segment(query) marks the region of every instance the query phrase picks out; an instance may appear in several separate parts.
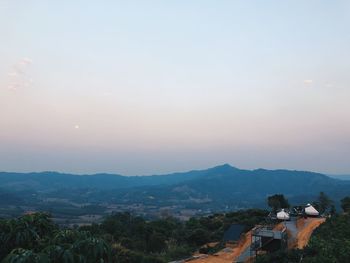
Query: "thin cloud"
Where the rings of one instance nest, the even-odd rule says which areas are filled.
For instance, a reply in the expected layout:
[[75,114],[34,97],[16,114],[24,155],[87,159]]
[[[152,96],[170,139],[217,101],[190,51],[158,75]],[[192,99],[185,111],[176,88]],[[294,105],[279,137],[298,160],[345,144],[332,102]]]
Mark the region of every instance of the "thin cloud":
[[10,84],[6,87],[10,90],[13,91],[17,91],[19,87],[20,87],[22,86],[18,83],[14,83]]
[[9,72],[7,75],[11,77],[14,77],[18,75],[18,73],[14,71],[15,72]]
[[328,88],[333,88],[334,86],[334,84],[330,83],[325,83],[325,87]]
[[29,66],[33,64],[33,60],[27,57],[23,57],[23,58],[13,65],[11,69],[7,74],[9,78],[9,85],[6,87],[10,90],[14,91],[24,87],[28,87],[33,83],[33,79],[28,76],[28,72]]
[[25,57],[23,58],[22,58],[20,62],[19,63],[19,64],[24,65],[29,65],[33,63],[33,60],[29,58]]

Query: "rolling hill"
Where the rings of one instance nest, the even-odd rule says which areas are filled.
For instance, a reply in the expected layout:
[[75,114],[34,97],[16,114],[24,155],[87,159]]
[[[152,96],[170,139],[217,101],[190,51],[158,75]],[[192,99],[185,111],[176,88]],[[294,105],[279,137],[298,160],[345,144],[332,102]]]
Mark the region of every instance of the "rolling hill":
[[339,200],[343,197],[350,194],[350,181],[341,180],[317,173],[302,171],[256,169],[258,170],[243,170],[225,164],[204,170],[196,170],[187,172],[162,175],[144,176],[127,176],[108,174],[85,175],[63,174],[54,172],[32,173],[0,173],[1,191],[7,196],[11,197],[8,203],[18,206],[20,203],[29,207],[55,207],[59,203],[69,204],[71,209],[80,205],[102,205],[106,207],[121,205],[126,209],[137,206],[148,207],[143,210],[146,214],[150,209],[154,210],[164,208],[179,210],[184,209],[191,209],[195,211],[222,211],[253,207],[266,207],[266,197],[276,193],[282,193],[293,203],[297,204],[314,201],[320,191],[324,191],[332,198]]

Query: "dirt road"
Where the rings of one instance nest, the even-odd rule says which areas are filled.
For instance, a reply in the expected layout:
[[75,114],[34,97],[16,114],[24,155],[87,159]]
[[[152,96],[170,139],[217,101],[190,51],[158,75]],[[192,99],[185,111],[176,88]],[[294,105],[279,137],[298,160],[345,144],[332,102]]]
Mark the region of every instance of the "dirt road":
[[308,243],[313,231],[319,226],[326,221],[325,220],[324,218],[309,218],[307,219],[300,219],[304,221],[298,224],[301,229],[300,230],[298,233],[297,238],[297,248],[301,249],[305,247]]
[[[305,219],[301,218],[295,223],[293,233],[289,233],[290,242],[293,241],[288,248],[304,248],[308,243],[313,231],[320,225],[325,222],[325,218],[309,218]],[[235,260],[250,246],[251,242],[251,231],[248,231],[241,239],[237,245],[230,250],[225,249],[219,252],[214,255],[208,255],[204,258],[197,259],[189,261],[192,263],[231,263]],[[285,227],[285,223],[281,223],[275,226],[274,230],[281,230]],[[287,224],[287,228],[291,228]]]
[[214,255],[208,255],[208,257],[199,259],[192,260],[189,262],[194,263],[232,263],[234,259],[238,258],[240,254],[244,251],[250,246],[251,240],[251,230],[244,235],[244,236],[237,245],[237,246],[232,248],[232,251],[225,252],[225,250],[223,250],[219,252]]

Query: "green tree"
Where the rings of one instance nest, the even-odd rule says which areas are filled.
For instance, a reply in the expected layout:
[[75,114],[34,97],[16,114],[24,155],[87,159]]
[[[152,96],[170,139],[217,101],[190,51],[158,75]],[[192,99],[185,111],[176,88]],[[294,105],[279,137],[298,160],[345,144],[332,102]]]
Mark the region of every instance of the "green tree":
[[137,263],[142,262],[142,255],[131,250],[125,248],[119,245],[115,244],[112,247],[112,258],[113,262],[124,263]]
[[203,228],[200,228],[196,229],[192,232],[190,234],[188,238],[188,240],[190,243],[195,245],[198,246],[205,244],[211,240],[209,240],[210,236],[210,233],[204,229]]
[[319,211],[321,214],[326,212],[330,208],[333,203],[333,202],[324,192],[320,192],[319,196],[318,197],[317,203],[318,205]]
[[36,253],[31,250],[21,249],[23,248],[17,248],[19,249],[15,249],[2,261],[0,262],[5,263],[51,263],[47,255],[42,253]]
[[153,252],[162,252],[166,247],[166,237],[159,233],[153,233],[150,237],[148,244],[148,251]]
[[75,257],[78,259],[82,258],[86,259],[82,262],[88,263],[105,262],[110,262],[110,258],[111,254],[110,246],[102,239],[94,237],[89,237],[89,238],[78,240],[72,245],[72,249],[77,256]]
[[[34,248],[37,249],[43,246],[45,242],[45,238],[47,238],[54,233],[53,232],[57,230],[57,228],[51,220],[49,215],[44,213],[34,213],[36,214],[25,215],[17,219],[4,220],[0,220],[0,260],[6,256],[10,251],[16,248],[21,248],[30,250]],[[23,254],[28,256],[28,253]],[[24,251],[18,251],[22,253]]]
[[274,194],[276,195],[269,196],[267,202],[268,200],[268,206],[272,208],[272,210],[276,212],[278,209],[285,208],[289,208],[290,206],[288,201],[284,196],[283,194]]
[[341,206],[344,212],[348,212],[346,213],[350,212],[350,196],[346,196],[348,197],[344,197],[341,201]]

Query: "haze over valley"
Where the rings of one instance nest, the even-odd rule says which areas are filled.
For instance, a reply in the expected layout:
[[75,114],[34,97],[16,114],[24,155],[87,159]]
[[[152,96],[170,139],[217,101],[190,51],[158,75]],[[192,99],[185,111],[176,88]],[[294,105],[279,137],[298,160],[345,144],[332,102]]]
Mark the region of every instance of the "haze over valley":
[[350,181],[335,179],[322,174],[302,171],[256,169],[257,170],[243,170],[226,164],[207,169],[162,175],[146,176],[127,176],[108,174],[78,175],[53,172],[31,173],[0,173],[1,186],[0,191],[2,201],[0,206],[1,216],[6,217],[17,216],[27,212],[42,211],[50,212],[59,223],[68,225],[98,222],[103,216],[116,212],[128,211],[149,218],[161,218],[165,216],[172,216],[182,220],[186,220],[193,216],[208,215],[217,212],[222,212],[253,208],[266,208],[266,197],[275,193],[283,193],[293,204],[301,204],[315,200],[320,191],[324,191],[335,200],[339,200],[348,194],[350,190]]

